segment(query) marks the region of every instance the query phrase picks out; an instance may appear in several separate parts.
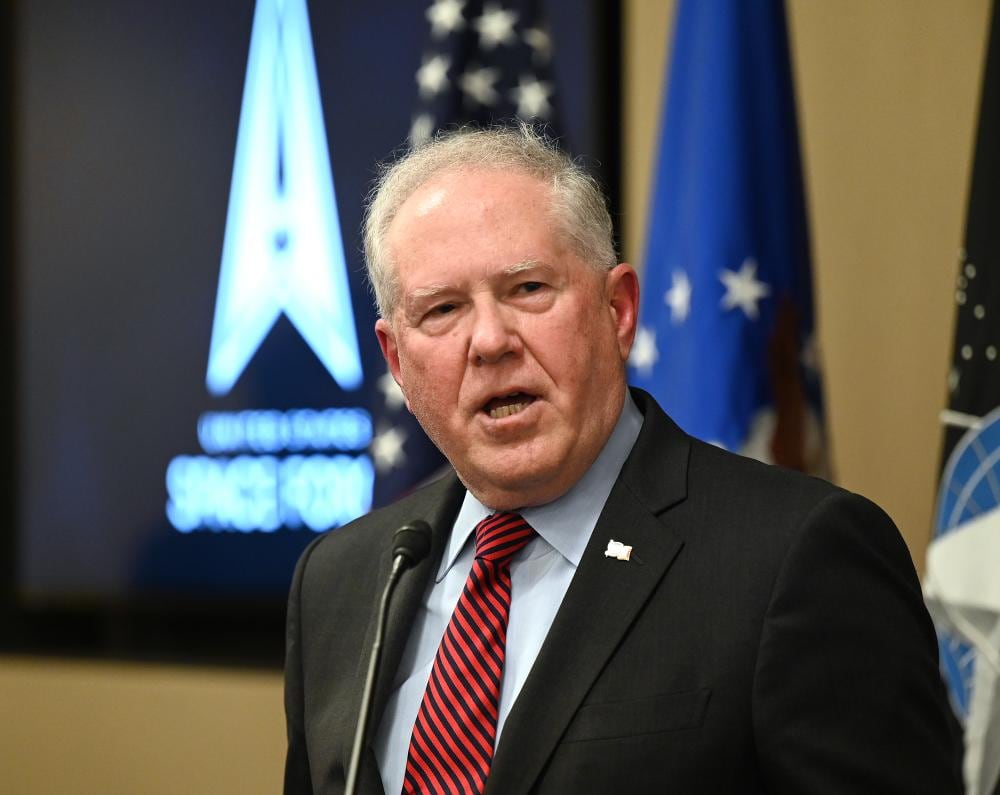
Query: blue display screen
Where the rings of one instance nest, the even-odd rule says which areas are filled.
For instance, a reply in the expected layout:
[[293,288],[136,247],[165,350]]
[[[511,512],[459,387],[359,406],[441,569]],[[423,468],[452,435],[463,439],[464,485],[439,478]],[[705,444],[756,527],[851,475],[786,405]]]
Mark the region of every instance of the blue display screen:
[[[359,231],[364,199],[376,167],[407,139],[417,98],[417,74],[429,36],[424,4],[377,0],[325,3],[292,0],[81,3],[59,0],[16,4],[13,110],[16,349],[15,353],[17,586],[26,599],[122,599],[171,596],[283,597],[300,550],[319,533],[334,529],[442,471],[443,461],[415,424],[385,367],[373,331],[375,314],[364,274]],[[560,96],[577,153],[605,161],[600,61],[594,58],[596,3],[569,13],[552,3]]]

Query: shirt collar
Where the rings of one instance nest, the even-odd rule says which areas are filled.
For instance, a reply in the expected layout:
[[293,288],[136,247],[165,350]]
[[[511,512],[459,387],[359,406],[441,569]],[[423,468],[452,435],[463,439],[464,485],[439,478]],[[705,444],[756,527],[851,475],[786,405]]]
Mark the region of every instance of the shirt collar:
[[[613,431],[598,457],[577,483],[564,495],[550,503],[521,510],[521,515],[536,531],[538,535],[561,554],[574,567],[578,565],[609,494],[638,436],[644,418],[627,390],[623,408]],[[463,503],[454,523],[436,578],[439,583],[458,558],[477,524],[493,512],[467,491]]]

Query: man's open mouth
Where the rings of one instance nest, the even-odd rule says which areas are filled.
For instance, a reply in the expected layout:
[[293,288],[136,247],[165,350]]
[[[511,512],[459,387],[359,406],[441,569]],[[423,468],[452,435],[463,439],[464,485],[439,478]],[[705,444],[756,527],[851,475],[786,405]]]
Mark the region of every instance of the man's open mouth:
[[494,398],[487,402],[483,409],[492,419],[500,419],[508,417],[518,413],[524,409],[534,401],[535,397],[526,393],[521,392],[517,392],[506,396]]

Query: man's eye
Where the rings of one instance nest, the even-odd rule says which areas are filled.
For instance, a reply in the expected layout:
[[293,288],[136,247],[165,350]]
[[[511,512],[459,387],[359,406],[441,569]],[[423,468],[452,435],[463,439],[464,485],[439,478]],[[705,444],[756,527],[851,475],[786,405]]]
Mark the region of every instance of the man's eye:
[[519,285],[519,289],[524,292],[528,293],[532,293],[540,290],[543,286],[543,284],[539,282],[526,282]]
[[455,307],[454,303],[445,303],[433,307],[428,314],[431,316],[437,316],[446,315],[454,311]]

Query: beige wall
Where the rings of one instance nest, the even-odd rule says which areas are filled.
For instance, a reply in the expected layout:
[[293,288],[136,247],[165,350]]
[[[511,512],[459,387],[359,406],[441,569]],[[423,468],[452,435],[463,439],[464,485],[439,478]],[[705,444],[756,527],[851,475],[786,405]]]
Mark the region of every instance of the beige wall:
[[[988,0],[837,0],[790,0],[790,16],[813,233],[814,255],[834,463],[842,483],[879,501],[897,520],[919,562],[922,558],[930,520],[940,435],[936,416],[942,405],[952,320],[951,291],[960,241]],[[19,793],[272,793],[279,789],[284,740],[279,674],[0,658],[0,791]],[[627,0],[624,140],[626,148],[626,254],[635,262],[645,230],[645,207],[672,3],[662,0]]]
[[0,661],[0,792],[21,795],[68,793],[75,795],[223,795],[227,793],[279,793],[284,750],[281,682],[279,673],[8,658]]

